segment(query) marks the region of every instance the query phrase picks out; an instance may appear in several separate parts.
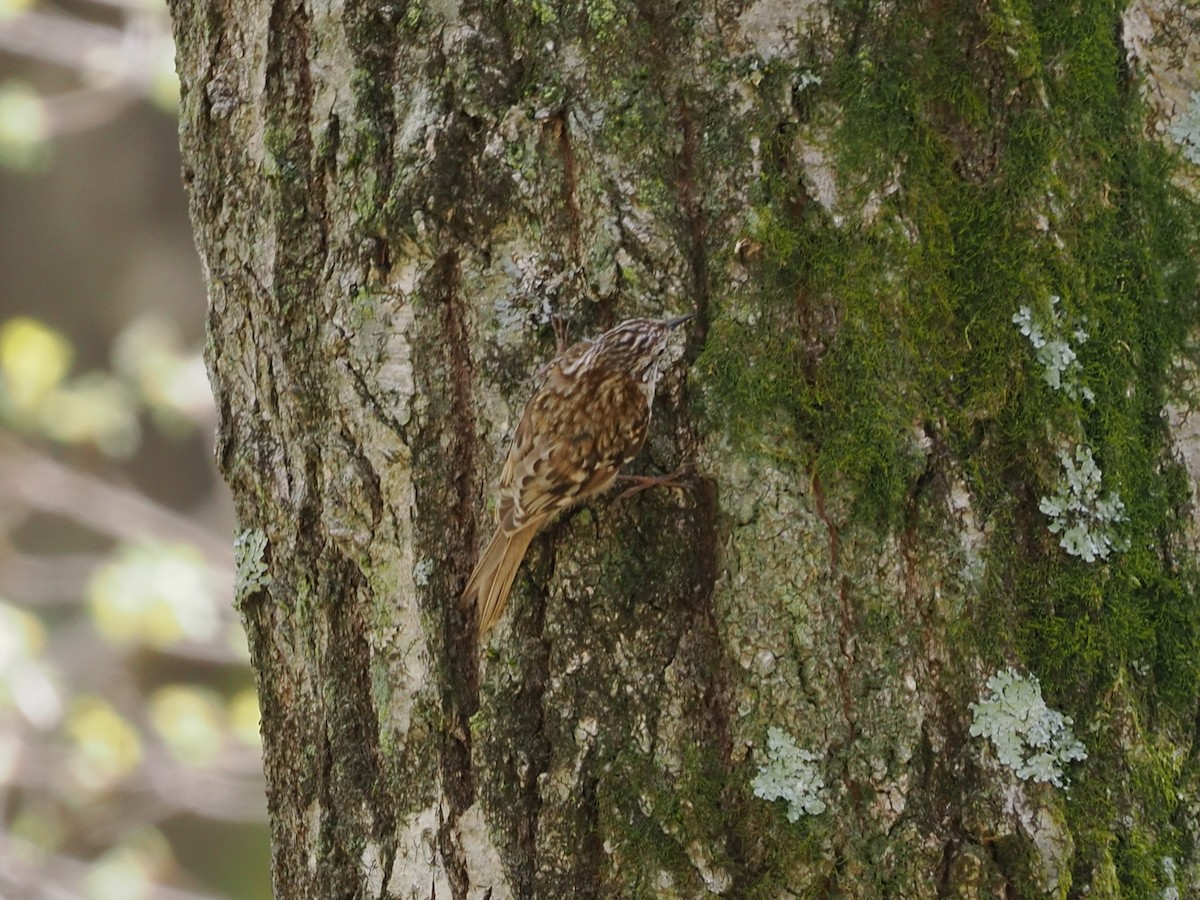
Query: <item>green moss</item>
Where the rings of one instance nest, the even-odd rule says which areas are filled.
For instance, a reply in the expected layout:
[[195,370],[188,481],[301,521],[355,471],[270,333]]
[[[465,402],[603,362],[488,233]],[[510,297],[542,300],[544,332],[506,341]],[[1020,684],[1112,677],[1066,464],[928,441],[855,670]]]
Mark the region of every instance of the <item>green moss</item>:
[[[950,1],[936,18],[905,9],[864,23],[849,9],[843,31],[864,28],[863,51],[836,57],[815,93],[772,123],[770,102],[793,78],[778,60],[761,70],[763,164],[745,226],[762,255],[745,265],[752,282],[711,310],[709,335],[691,380],[706,427],[735,442],[813,468],[829,493],[845,495],[852,520],[884,533],[899,529],[940,449],[947,450],[968,481],[974,509],[992,530],[983,591],[967,614],[982,656],[999,664],[1015,659],[1042,679],[1048,702],[1082,722],[1107,721],[1109,688],[1125,676],[1136,680],[1137,746],[1154,734],[1188,734],[1200,671],[1200,585],[1195,562],[1178,551],[1190,491],[1161,416],[1180,358],[1196,359],[1198,209],[1170,184],[1170,154],[1142,137],[1144,112],[1124,70],[1117,3],[1026,3],[1015,0],[988,7]],[[1127,797],[1103,799],[1089,786],[1122,781],[1123,755],[1089,761],[1067,803],[1073,832],[1082,843],[1074,891],[1108,871],[1129,897],[1162,885],[1161,859],[1183,774],[1167,765],[1134,763]],[[1127,550],[1090,564],[1064,554],[1037,504],[1054,489],[1059,448],[1089,446],[1110,489],[1125,501]],[[1090,335],[1076,350],[1093,403],[1051,389],[1012,317],[1020,306],[1046,304],[1051,294]],[[799,146],[820,147],[836,177],[833,209],[813,198],[816,172],[797,163]],[[1086,737],[1088,745],[1119,742],[1107,723]],[[1132,816],[1138,826],[1112,842],[1112,821]],[[918,429],[936,444],[932,454],[915,439]]]
[[685,751],[677,773],[664,772],[656,761],[637,750],[623,749],[614,762],[614,770],[622,773],[622,778],[606,780],[600,799],[601,829],[620,866],[636,866],[641,875],[624,874],[637,887],[631,896],[661,896],[654,888],[659,872],[671,873],[680,896],[705,892],[689,852],[702,847],[709,869],[728,878],[728,890],[743,898],[777,897],[784,888],[795,889],[797,872],[819,869],[826,824],[820,816],[788,822],[785,804],[772,804],[752,796],[749,785],[753,774],[747,766],[728,771],[713,748],[694,744]]
[[626,26],[628,21],[625,13],[614,0],[590,0],[584,4],[588,23],[593,33],[605,38],[615,36],[619,30]]
[[513,6],[527,8],[540,26],[550,25],[558,22],[559,18],[555,5],[547,0],[521,0]]
[[641,886],[649,897],[658,871],[664,870],[686,884],[695,876],[679,835],[672,836],[667,828],[674,827],[682,812],[679,808],[680,794],[653,760],[639,751],[629,749],[619,753],[613,767],[624,774],[622,779],[607,781],[598,798],[600,813],[599,827],[617,858],[625,865],[637,868],[638,873],[626,873],[628,883]]
[[[615,0],[578,5],[522,0],[508,24],[528,121],[505,149],[506,166],[530,184],[531,219],[551,234],[565,185],[649,222],[668,222],[684,255],[697,229],[725,221],[694,162],[745,176],[750,204],[738,235],[703,234],[708,334],[688,384],[709,437],[815,474],[854,528],[839,522],[843,541],[937,525],[948,459],[970,488],[972,510],[988,524],[990,539],[981,595],[968,599],[953,633],[995,666],[1014,663],[1040,676],[1048,704],[1074,717],[1091,754],[1065,803],[1079,858],[1072,889],[1122,887],[1132,896],[1162,882],[1157,860],[1171,847],[1174,802],[1185,776],[1147,735],[1188,733],[1200,671],[1200,577],[1178,548],[1190,490],[1160,414],[1197,316],[1197,208],[1170,186],[1170,156],[1142,138],[1144,112],[1124,71],[1117,2],[947,1],[937,13],[903,3],[863,19],[861,3],[833,3],[835,33],[862,37],[809,80],[811,61],[745,58],[727,65],[754,110],[747,118],[727,115],[731,95],[705,96],[667,76],[674,48],[693,39],[684,21],[667,28]],[[800,861],[820,859],[815,822],[792,826],[781,811],[748,795],[749,778],[698,752],[669,777],[635,750],[618,750],[599,789],[600,828],[647,897],[661,869],[694,886],[689,844],[723,848],[712,862],[736,877],[740,896],[771,895]],[[1038,506],[1059,477],[1058,450],[1084,443],[1126,505],[1125,551],[1091,564],[1064,554]],[[1091,337],[1076,349],[1092,403],[1052,389],[1012,318],[1019,307],[1047,305],[1052,294]],[[642,535],[630,528],[594,565],[630,620],[670,615],[671,588],[685,573],[650,568],[635,549]],[[588,116],[587,152],[629,159],[632,185],[603,183],[581,154],[569,180],[557,135],[539,132],[537,109]],[[391,104],[385,59],[367,60],[354,86],[361,105],[377,111]],[[636,259],[619,272],[625,297],[648,294],[658,275]],[[1138,726],[1127,734],[1114,723],[1112,688],[1126,678]],[[646,498],[635,520],[658,534],[671,531],[670,503]],[[865,606],[861,626],[876,634],[894,630],[895,609],[882,602]],[[513,780],[488,799],[495,808],[522,808],[536,799]],[[1018,879],[1030,848],[1016,837],[994,855]],[[615,241],[586,241],[597,269],[614,267]],[[561,34],[582,34],[574,67],[561,66]],[[495,699],[518,706],[536,686],[517,682]],[[365,133],[346,140],[368,157],[387,148]],[[834,184],[821,186],[808,149],[823,155]],[[740,266],[748,284],[723,294],[726,273]],[[586,73],[588,105],[572,103],[580,73]],[[733,245],[743,236],[760,249],[738,260]],[[644,235],[622,233],[619,245],[633,255]],[[749,162],[749,137],[760,141],[756,178]],[[601,528],[583,512],[563,527]],[[504,722],[479,720],[475,731],[485,737]],[[654,41],[620,36],[659,27]],[[624,44],[654,49],[631,59]],[[696,147],[684,147],[685,115]],[[488,759],[498,771],[513,761]],[[1128,816],[1137,827],[1114,830]]]

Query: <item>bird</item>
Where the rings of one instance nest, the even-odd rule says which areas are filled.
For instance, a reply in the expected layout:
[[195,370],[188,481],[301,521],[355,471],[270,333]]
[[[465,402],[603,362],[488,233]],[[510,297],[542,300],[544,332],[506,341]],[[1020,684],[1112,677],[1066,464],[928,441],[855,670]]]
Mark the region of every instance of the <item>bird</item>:
[[504,610],[516,573],[534,536],[559,513],[610,488],[622,468],[638,455],[647,437],[662,355],[675,328],[694,317],[694,313],[664,320],[633,317],[593,339],[581,341],[565,349],[537,373],[534,389],[519,421],[502,470],[497,491],[496,530],[480,556],[462,594],[463,602],[476,604],[480,640],[496,624]]

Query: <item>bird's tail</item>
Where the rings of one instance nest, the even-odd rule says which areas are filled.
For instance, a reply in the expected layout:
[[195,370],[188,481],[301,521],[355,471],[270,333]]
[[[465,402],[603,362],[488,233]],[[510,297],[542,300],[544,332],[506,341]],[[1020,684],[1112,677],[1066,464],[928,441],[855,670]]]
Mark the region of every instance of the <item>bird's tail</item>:
[[481,555],[463,593],[464,601],[474,597],[478,611],[479,633],[482,639],[503,613],[514,578],[537,528],[527,527],[509,534],[498,528]]

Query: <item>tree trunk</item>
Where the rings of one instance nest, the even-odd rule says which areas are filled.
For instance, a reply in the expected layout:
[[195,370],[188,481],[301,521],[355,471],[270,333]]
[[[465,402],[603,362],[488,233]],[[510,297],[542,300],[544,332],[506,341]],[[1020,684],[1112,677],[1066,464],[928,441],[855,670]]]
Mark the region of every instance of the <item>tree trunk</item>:
[[[186,183],[210,296],[208,361],[220,412],[218,457],[238,505],[238,597],[259,684],[277,897],[322,897],[1145,897],[1200,891],[1197,729],[1200,613],[1188,510],[1191,484],[1164,412],[1195,349],[1198,209],[1187,193],[1186,129],[1165,133],[1168,112],[1141,97],[1195,57],[1195,19],[1180,7],[1094,2],[704,3],[594,2],[175,2]],[[633,471],[696,470],[690,487],[589,501],[535,538],[502,623],[481,647],[459,595],[493,523],[490,498],[533,372],[555,352],[551,311],[583,338],[632,316],[698,313],[659,391],[651,436]]]

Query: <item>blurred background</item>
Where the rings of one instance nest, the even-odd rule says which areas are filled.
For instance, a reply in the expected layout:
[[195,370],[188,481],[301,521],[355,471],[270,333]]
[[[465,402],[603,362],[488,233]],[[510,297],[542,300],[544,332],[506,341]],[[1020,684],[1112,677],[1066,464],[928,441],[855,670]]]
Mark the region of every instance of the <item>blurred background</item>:
[[162,0],[0,0],[0,897],[111,900],[269,897],[269,870],[257,709],[242,630],[231,604],[233,518],[226,491],[210,460],[214,415],[201,355],[205,297],[181,183],[177,143],[177,86],[167,10]]

